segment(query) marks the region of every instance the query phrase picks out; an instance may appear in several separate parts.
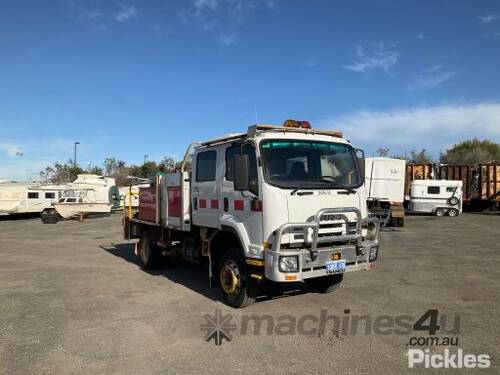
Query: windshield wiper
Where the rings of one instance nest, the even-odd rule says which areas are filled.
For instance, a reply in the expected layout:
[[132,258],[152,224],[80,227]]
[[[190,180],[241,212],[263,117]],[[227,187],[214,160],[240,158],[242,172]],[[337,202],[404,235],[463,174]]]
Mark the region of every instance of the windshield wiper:
[[[337,190],[346,190],[346,192],[339,192],[339,194],[354,194],[356,193],[355,189],[349,187],[345,187],[341,185],[334,185],[330,187]],[[336,182],[334,180],[330,180],[326,179],[330,177],[330,176],[322,176],[322,180],[325,182],[328,182],[332,184]],[[326,178],[324,177],[328,177]]]
[[338,194],[356,194],[356,190],[352,188],[339,186],[335,186],[334,189],[341,190],[346,190],[346,192],[338,192]]
[[300,187],[295,189],[291,192],[291,195],[295,195],[296,194],[300,196],[305,195],[311,195],[314,193],[311,191],[299,191],[305,189],[301,187]]

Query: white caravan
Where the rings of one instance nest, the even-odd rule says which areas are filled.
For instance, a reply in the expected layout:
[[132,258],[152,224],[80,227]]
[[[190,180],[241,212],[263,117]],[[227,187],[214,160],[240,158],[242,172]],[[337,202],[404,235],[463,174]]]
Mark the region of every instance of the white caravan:
[[410,198],[409,211],[417,213],[431,213],[437,216],[450,216],[454,217],[459,215],[462,211],[462,181],[450,180],[415,180],[411,183],[410,194]]
[[382,226],[390,223],[397,226],[402,226],[404,222],[404,206],[405,174],[406,164],[405,160],[385,157],[370,157],[365,159],[365,185],[368,203],[368,207],[370,214],[380,219]]
[[45,209],[50,207],[61,197],[63,192],[68,187],[65,185],[56,185],[29,183],[0,183],[0,215],[11,215],[33,213],[40,213]]

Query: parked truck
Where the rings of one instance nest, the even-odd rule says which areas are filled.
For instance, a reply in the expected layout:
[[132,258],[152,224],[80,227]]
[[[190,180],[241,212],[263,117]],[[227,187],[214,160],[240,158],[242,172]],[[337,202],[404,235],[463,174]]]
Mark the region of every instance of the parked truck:
[[185,259],[208,264],[210,285],[219,287],[227,304],[234,307],[244,307],[254,302],[257,295],[257,288],[270,282],[285,283],[303,282],[314,291],[324,293],[333,291],[342,283],[344,272],[373,269],[379,252],[378,237],[378,220],[368,217],[363,172],[363,151],[354,149],[340,132],[312,129],[308,122],[288,120],[283,127],[264,125],[251,126],[246,133],[225,136],[190,146],[177,172],[155,177],[157,182],[150,187],[140,189],[138,211],[124,210],[124,234],[127,239],[139,239],[135,249],[143,267],[147,269],[159,266],[163,260],[162,256],[176,253]]

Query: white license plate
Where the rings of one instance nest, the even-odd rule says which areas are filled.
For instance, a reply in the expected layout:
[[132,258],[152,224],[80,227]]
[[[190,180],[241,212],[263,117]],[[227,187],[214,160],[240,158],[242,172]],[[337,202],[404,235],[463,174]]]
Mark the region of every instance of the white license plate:
[[335,261],[331,261],[326,263],[326,270],[328,274],[339,273],[345,272],[346,266],[346,261],[344,260],[339,260]]

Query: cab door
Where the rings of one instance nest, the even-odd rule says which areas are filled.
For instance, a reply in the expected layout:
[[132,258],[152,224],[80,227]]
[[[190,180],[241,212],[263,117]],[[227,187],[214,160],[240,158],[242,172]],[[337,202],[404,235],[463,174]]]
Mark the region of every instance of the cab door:
[[191,207],[194,225],[216,228],[219,227],[218,213],[219,209],[218,197],[221,185],[217,183],[221,168],[218,168],[219,163],[218,159],[219,155],[218,148],[208,148],[197,151],[193,159],[193,164],[191,180]]
[[[251,244],[258,245],[262,245],[262,232],[263,224],[261,195],[259,189],[259,182],[256,152],[254,145],[251,142],[241,143],[228,144],[223,151],[225,171],[222,181],[222,205],[219,210],[220,214],[230,214],[238,221],[243,223],[248,234]],[[246,192],[234,191],[234,161],[233,159],[234,155],[248,155],[249,163],[250,190]]]

